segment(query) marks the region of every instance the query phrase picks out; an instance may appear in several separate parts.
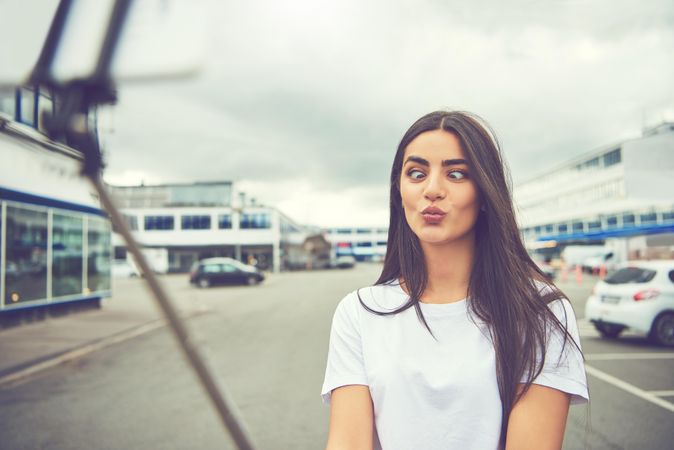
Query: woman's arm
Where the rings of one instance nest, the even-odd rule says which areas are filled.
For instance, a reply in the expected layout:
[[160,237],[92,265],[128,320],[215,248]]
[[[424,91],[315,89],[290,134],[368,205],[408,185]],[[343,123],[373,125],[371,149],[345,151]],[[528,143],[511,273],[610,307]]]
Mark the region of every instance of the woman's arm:
[[367,386],[359,385],[348,385],[337,388],[332,391],[328,440],[326,450],[373,450],[374,417],[372,400]]
[[[569,394],[556,389],[536,384],[532,384],[529,389],[514,406],[509,418],[507,431],[506,450],[557,450],[561,450],[570,401]],[[524,385],[519,385],[521,390]]]

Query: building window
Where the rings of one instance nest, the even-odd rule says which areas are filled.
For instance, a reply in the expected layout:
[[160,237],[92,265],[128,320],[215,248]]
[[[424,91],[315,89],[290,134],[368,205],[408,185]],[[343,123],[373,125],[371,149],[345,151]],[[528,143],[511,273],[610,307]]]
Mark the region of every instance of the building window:
[[553,232],[553,225],[551,224],[547,224],[549,225],[545,225],[544,230],[545,233],[548,234],[552,234]]
[[568,231],[568,225],[565,223],[561,224],[558,224],[558,232],[561,234],[566,234]]
[[621,162],[621,149],[619,148],[614,150],[613,150],[603,155],[603,159],[604,167],[608,167],[617,164]]
[[17,113],[17,120],[22,123],[36,128],[37,126],[36,116],[37,102],[37,98],[34,91],[28,88],[25,88],[17,90],[18,99],[17,106],[18,104]]
[[227,214],[228,215],[219,215],[218,218],[218,228],[221,229],[231,229],[232,227],[232,219],[231,215]]
[[352,229],[348,228],[339,228],[336,230],[337,234],[350,234],[352,233]]
[[601,229],[601,222],[596,220],[594,221],[592,221],[588,222],[588,231],[592,232],[593,231],[600,231]]
[[211,217],[208,215],[185,215],[181,217],[181,229],[186,230],[203,230],[211,228]]
[[581,222],[573,222],[572,225],[572,232],[575,233],[582,233],[583,231],[583,223]]
[[87,247],[88,251],[87,258],[87,287],[90,292],[107,291],[111,286],[110,281],[111,240],[110,225],[106,220],[90,217],[88,220],[88,226]]
[[606,219],[607,227],[610,228],[616,228],[617,226],[618,220],[617,216],[613,215],[612,216],[608,216]]
[[8,205],[6,216],[6,244],[5,305],[10,305],[20,302],[47,298],[47,246],[48,224],[47,212]]
[[174,216],[145,216],[145,230],[174,230]]
[[635,218],[634,214],[628,213],[624,213],[623,216],[623,226],[634,226],[635,224]]
[[127,258],[127,251],[125,247],[123,246],[115,246],[113,251],[114,251],[113,255],[115,260],[126,260]]
[[387,241],[378,241],[377,244],[379,246],[385,246],[387,245]]
[[53,214],[53,233],[52,294],[55,297],[78,294],[82,292],[83,250],[83,218],[67,215]]
[[358,242],[360,243],[356,243],[356,247],[372,247],[372,243],[370,242]]
[[372,232],[372,230],[367,228],[358,228],[357,230],[356,228],[356,233],[359,234],[368,234]]
[[245,213],[241,215],[240,228],[243,229],[267,229],[271,228],[271,223],[269,214],[265,213]]
[[641,214],[640,217],[640,221],[641,225],[652,225],[657,223],[657,217],[656,213],[652,213]]

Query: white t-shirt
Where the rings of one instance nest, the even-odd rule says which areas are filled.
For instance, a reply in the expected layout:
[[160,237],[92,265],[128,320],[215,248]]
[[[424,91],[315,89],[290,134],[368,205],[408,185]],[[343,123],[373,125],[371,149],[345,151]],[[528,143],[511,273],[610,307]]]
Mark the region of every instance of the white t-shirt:
[[[374,407],[375,425],[375,449],[394,450],[481,450],[498,448],[502,418],[501,405],[496,375],[495,351],[485,324],[469,317],[466,300],[445,304],[419,303],[425,318],[436,338],[437,342],[418,319],[413,307],[397,314],[381,316],[369,312],[362,307],[354,290],[339,303],[333,318],[326,372],[321,394],[324,402],[329,405],[332,389],[347,385],[368,385]],[[571,394],[571,404],[582,403],[588,400],[587,382],[581,354],[571,342],[567,343],[561,355],[561,335],[558,331],[549,341],[543,370],[533,383],[555,388]],[[397,283],[360,289],[360,296],[366,305],[377,311],[392,310],[407,302],[409,297]],[[556,300],[549,306],[579,344],[579,339],[575,316],[568,300]]]

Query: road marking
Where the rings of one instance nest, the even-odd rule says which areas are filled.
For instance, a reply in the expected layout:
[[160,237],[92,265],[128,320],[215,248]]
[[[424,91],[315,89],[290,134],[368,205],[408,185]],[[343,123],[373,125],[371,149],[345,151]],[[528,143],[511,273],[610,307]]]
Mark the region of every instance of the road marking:
[[588,354],[584,355],[586,360],[591,361],[621,360],[629,360],[650,359],[654,360],[659,359],[674,359],[674,353],[607,353],[603,354]]
[[649,394],[654,395],[659,397],[666,396],[674,396],[674,390],[662,390],[658,391],[648,391]]
[[0,386],[21,380],[42,371],[65,363],[74,360],[112,345],[128,340],[159,328],[166,324],[165,320],[161,319],[156,320],[132,329],[75,349],[23,369],[0,378]]
[[618,388],[661,407],[664,409],[674,413],[674,404],[662,399],[650,392],[641,389],[633,385],[586,364],[585,367],[587,373]]

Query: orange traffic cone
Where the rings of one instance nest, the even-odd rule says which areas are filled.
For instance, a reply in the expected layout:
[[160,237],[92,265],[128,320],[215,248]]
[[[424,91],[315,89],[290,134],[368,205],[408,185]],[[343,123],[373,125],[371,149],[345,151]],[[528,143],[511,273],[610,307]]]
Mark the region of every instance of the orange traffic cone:
[[567,266],[565,262],[562,262],[561,267],[561,271],[560,275],[561,277],[561,281],[566,282],[568,278],[568,270]]
[[583,280],[582,269],[580,265],[576,265],[575,268],[576,281],[578,285],[581,285]]
[[605,264],[601,264],[599,268],[599,277],[602,281],[605,278],[606,274],[606,268]]

